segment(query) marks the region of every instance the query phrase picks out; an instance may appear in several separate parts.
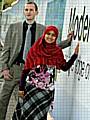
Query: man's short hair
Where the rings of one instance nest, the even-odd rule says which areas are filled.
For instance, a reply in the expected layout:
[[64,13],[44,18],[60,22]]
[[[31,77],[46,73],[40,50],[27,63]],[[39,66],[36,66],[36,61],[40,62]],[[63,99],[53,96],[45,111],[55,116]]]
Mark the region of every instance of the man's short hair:
[[25,4],[34,4],[35,6],[35,11],[38,11],[38,7],[36,3],[32,1],[33,2],[28,2]]

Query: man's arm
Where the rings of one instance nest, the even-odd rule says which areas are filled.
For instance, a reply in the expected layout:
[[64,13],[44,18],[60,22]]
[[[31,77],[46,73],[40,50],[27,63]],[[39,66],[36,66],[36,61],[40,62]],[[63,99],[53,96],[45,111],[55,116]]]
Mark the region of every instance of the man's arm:
[[0,56],[0,60],[2,64],[2,72],[4,69],[8,69],[8,63],[10,56],[10,51],[11,37],[12,34],[11,25],[8,29],[7,33],[6,34],[4,46],[3,45],[2,51]]
[[73,32],[71,32],[67,35],[67,39],[60,42],[59,45],[62,49],[69,47],[71,45],[73,34]]
[[1,78],[2,76],[5,80],[9,80],[12,79],[12,75],[11,77],[9,69],[8,64],[10,57],[10,48],[11,44],[12,34],[13,31],[11,29],[11,24],[9,28],[8,29],[8,30],[6,34],[4,46],[3,46],[1,54],[0,59],[2,65],[1,72]]

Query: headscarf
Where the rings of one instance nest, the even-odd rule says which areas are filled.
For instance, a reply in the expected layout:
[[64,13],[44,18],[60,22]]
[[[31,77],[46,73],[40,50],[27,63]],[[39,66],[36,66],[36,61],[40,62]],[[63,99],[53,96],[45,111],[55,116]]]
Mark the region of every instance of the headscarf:
[[[65,61],[63,53],[61,48],[57,46],[56,42],[58,35],[58,29],[54,26],[49,26],[47,27],[46,27],[45,31],[44,31],[42,36],[38,39],[30,49],[27,55],[25,63],[24,69],[32,69],[34,67],[38,65],[49,65],[56,66],[57,69],[61,69],[59,68],[64,64],[65,64],[66,61]],[[56,36],[55,42],[51,43],[49,43],[45,42],[45,34],[50,31],[54,31]]]

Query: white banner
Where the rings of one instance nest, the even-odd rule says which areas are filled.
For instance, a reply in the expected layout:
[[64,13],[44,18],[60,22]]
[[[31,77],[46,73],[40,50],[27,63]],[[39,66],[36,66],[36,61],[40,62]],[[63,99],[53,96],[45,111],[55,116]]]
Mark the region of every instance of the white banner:
[[[69,71],[65,73],[63,72],[60,73],[60,76],[57,81],[57,86],[56,97],[59,96],[59,99],[56,98],[56,101],[55,108],[59,114],[56,115],[58,116],[54,119],[61,120],[90,120],[90,0],[67,0],[67,4],[66,5],[64,23],[62,39],[66,37],[68,33],[68,31],[74,31],[74,38],[73,40],[70,48],[66,48],[64,51],[66,59],[69,59],[72,54],[73,54],[75,46],[79,40],[80,46],[80,51],[77,60]],[[63,92],[60,92],[61,91]]]

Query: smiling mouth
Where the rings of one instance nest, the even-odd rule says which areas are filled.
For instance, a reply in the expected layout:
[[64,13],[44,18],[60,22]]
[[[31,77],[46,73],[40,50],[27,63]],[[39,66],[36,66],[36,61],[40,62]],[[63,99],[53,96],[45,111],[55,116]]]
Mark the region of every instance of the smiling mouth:
[[47,39],[50,41],[52,41],[52,39]]

